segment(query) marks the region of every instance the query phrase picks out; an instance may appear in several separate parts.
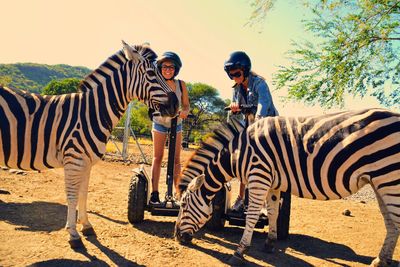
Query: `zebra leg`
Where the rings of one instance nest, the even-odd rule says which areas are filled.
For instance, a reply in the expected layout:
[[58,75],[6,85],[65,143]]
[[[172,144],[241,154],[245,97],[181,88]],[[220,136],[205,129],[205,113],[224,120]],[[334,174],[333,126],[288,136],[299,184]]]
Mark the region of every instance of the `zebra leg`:
[[279,201],[281,192],[276,190],[269,190],[267,197],[267,203],[268,219],[269,227],[268,236],[266,240],[264,245],[267,252],[270,253],[274,252],[275,248],[275,244],[277,239],[277,220],[279,213]]
[[82,184],[82,180],[85,175],[87,163],[82,159],[76,156],[72,157],[65,157],[64,160],[65,185],[68,207],[66,228],[70,235],[69,243],[72,249],[83,247],[83,242],[82,244],[81,238],[76,228],[76,213],[79,196],[79,192]]
[[84,236],[96,236],[96,234],[93,228],[88,219],[87,210],[87,203],[88,187],[90,175],[91,167],[89,167],[83,178],[82,184],[81,184],[79,192],[78,211],[78,218],[77,222],[82,224],[82,230],[81,230]]
[[238,247],[233,256],[230,263],[233,264],[237,264],[244,261],[244,257],[243,256],[250,246],[254,228],[259,218],[261,210],[263,207],[269,188],[266,188],[265,184],[261,185],[256,181],[252,181],[250,177],[248,186],[249,196],[249,204],[246,216],[246,224],[244,232],[241,240]]
[[[392,262],[392,259],[399,235],[399,225],[396,221],[396,217],[391,214],[399,214],[400,212],[398,203],[390,204],[392,205],[387,205],[388,200],[386,202],[374,187],[377,198],[380,210],[383,216],[386,229],[387,233],[382,247],[378,257],[374,259],[370,266],[378,267],[385,266],[390,266]],[[398,200],[395,197],[391,197],[392,201],[393,199]]]

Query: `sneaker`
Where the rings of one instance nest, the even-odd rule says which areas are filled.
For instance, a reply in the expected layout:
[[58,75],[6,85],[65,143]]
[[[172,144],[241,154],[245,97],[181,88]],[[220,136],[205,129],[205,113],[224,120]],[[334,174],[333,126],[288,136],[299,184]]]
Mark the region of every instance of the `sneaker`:
[[155,191],[151,193],[151,195],[150,199],[149,204],[159,204],[161,203],[159,197],[159,192],[157,191]]
[[238,196],[231,208],[231,210],[236,211],[240,211],[244,209],[244,204],[243,199],[239,196]]

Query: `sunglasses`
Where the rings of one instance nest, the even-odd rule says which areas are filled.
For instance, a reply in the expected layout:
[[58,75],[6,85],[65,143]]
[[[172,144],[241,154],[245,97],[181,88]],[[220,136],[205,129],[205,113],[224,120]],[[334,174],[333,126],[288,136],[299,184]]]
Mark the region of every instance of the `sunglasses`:
[[229,75],[231,78],[232,80],[235,76],[235,78],[238,78],[242,76],[242,72],[240,71],[239,71],[232,73],[230,71]]
[[161,68],[165,70],[175,70],[175,66],[173,65],[162,65]]

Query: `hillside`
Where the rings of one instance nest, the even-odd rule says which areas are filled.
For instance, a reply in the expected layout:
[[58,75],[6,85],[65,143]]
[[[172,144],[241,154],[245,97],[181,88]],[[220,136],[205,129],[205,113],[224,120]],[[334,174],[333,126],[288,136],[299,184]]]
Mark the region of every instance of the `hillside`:
[[7,85],[16,88],[39,93],[42,89],[45,86],[52,80],[56,79],[75,78],[82,79],[92,71],[85,67],[75,67],[63,64],[55,65],[50,65],[31,63],[17,63],[15,64],[0,64],[0,84]]

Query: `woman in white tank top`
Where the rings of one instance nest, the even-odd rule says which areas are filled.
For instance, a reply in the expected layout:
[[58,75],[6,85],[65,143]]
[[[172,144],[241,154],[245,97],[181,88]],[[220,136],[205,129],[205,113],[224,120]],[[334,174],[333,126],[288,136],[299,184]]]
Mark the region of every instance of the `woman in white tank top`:
[[[177,186],[177,180],[181,170],[180,167],[180,156],[182,137],[182,119],[186,118],[190,110],[188,93],[185,82],[175,79],[178,74],[181,67],[182,67],[182,63],[178,55],[173,52],[165,52],[161,58],[157,62],[158,68],[162,74],[170,88],[176,93],[181,108],[177,125],[176,146],[175,153],[174,180],[175,192],[177,192],[176,188]],[[171,126],[171,118],[156,116],[158,117],[153,117],[152,138],[153,136],[153,157],[151,173],[152,175],[152,191],[150,200],[150,204],[155,204],[160,203],[159,194],[159,183],[161,168],[161,164],[163,157],[164,150],[167,134]]]

